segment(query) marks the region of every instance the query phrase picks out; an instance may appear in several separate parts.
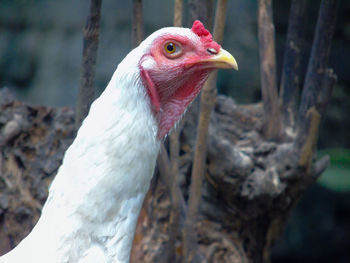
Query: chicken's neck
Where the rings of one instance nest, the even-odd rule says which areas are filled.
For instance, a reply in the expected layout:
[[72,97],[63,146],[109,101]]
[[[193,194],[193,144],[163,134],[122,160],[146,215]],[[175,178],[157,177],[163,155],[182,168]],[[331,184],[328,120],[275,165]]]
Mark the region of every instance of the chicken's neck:
[[130,71],[123,74],[124,78],[120,79],[116,72],[102,96],[94,102],[88,115],[79,131],[75,140],[66,153],[61,167],[49,190],[49,197],[43,209],[41,218],[31,234],[9,255],[16,253],[23,257],[12,262],[48,262],[52,263],[61,262],[105,262],[129,262],[129,255],[138,216],[145,194],[149,187],[159,149],[159,141],[157,137],[157,124],[152,116],[145,92],[137,77],[137,72]]

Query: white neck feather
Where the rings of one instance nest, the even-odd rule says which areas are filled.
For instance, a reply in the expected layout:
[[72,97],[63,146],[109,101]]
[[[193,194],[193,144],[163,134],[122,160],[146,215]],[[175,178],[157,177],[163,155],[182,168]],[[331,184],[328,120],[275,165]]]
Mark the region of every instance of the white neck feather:
[[73,263],[101,262],[106,263],[118,262],[123,263],[129,262],[129,255],[137,220],[142,203],[152,177],[160,143],[157,137],[157,125],[150,110],[148,98],[140,80],[137,64],[139,58],[137,49],[128,55],[118,67],[105,91],[92,105],[89,115],[84,121],[73,143],[66,152],[62,165],[50,188],[48,199],[43,209],[41,218],[29,236],[24,240],[12,251],[0,259],[0,262]]

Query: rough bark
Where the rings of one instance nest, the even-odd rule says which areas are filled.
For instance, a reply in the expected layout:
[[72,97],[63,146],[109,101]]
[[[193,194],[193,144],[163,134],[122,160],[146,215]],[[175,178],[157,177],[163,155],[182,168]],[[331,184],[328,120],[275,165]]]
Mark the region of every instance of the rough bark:
[[100,22],[100,13],[102,0],[91,0],[89,13],[83,33],[84,37],[83,42],[83,49],[82,66],[80,82],[76,110],[76,130],[80,127],[81,123],[88,113],[90,108],[90,106],[94,99],[95,93],[94,89],[95,71],[97,55],[97,51],[99,42]]
[[274,28],[272,12],[272,0],[258,0],[258,38],[259,42],[260,68],[261,87],[262,99],[264,103],[265,119],[264,132],[266,137],[270,139],[278,139],[282,136],[281,117],[277,87],[277,79],[276,64],[275,49]]
[[8,95],[8,91],[1,89],[0,96],[0,210],[0,251],[2,255],[20,242],[31,230],[36,223],[40,215],[41,208],[46,199],[48,186],[54,177],[63,157],[64,153],[74,136],[74,111],[69,108],[63,108],[57,109],[38,106],[34,107],[15,100]]

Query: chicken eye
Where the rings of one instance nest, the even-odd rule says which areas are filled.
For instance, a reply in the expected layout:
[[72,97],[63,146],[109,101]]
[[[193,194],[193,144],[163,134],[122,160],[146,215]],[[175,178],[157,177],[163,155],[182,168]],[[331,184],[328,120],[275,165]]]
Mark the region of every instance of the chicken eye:
[[175,44],[172,42],[168,42],[170,43],[166,43],[164,47],[164,48],[166,52],[166,53],[171,54],[175,53],[177,48]]

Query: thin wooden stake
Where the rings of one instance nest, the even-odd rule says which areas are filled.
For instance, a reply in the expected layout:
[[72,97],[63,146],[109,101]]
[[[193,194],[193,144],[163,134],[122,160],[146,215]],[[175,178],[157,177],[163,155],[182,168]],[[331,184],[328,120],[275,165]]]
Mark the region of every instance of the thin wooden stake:
[[174,11],[174,16],[173,25],[176,27],[181,27],[182,25],[182,14],[183,4],[183,0],[175,0]]
[[144,30],[143,13],[142,0],[133,0],[133,16],[132,35],[132,43],[134,47],[138,46],[142,41],[144,36]]
[[262,97],[264,104],[264,133],[267,139],[276,139],[280,138],[282,131],[281,116],[277,91],[276,64],[275,49],[274,28],[272,12],[272,0],[259,0],[258,13],[258,32],[259,46],[261,85]]
[[75,127],[77,131],[83,120],[87,115],[89,111],[91,103],[93,102],[95,94],[94,89],[95,72],[97,55],[98,46],[99,42],[100,20],[101,15],[100,14],[102,0],[91,0],[90,5],[90,10],[83,33],[84,34],[83,47],[82,68],[79,89],[76,110]]

